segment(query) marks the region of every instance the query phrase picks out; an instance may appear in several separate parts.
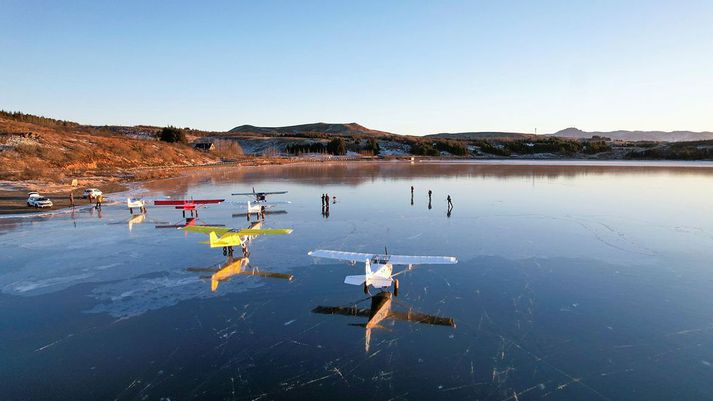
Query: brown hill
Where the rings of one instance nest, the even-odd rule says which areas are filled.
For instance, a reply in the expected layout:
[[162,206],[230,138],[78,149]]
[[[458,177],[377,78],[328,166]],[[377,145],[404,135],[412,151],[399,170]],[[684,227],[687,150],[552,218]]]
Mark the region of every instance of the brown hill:
[[498,140],[521,139],[527,139],[537,137],[533,134],[504,132],[462,132],[458,133],[444,133],[425,135],[428,137],[448,139],[478,140]]
[[669,142],[683,142],[707,140],[713,139],[713,132],[705,131],[701,132],[685,131],[672,131],[668,132],[662,131],[629,131],[623,130],[603,132],[596,131],[588,132],[572,127],[550,134],[553,136],[571,138],[590,138],[595,136],[624,141],[646,141]]
[[[54,182],[63,182],[74,177],[99,176],[132,176],[130,169],[138,167],[172,167],[208,163],[218,160],[213,155],[195,150],[189,145],[165,143],[157,140],[150,133],[154,130],[143,127],[136,129],[117,130],[116,127],[96,127],[81,125],[77,123],[52,119],[20,113],[0,112],[0,176],[7,180],[23,180],[36,179]],[[141,132],[146,135],[132,135]]]
[[277,127],[260,127],[249,125],[242,125],[234,128],[227,132],[231,134],[259,135],[264,136],[309,136],[316,135],[320,136],[324,135],[333,136],[356,136],[360,135],[373,136],[388,136],[393,134],[387,132],[369,129],[356,123],[321,123],[316,123]]

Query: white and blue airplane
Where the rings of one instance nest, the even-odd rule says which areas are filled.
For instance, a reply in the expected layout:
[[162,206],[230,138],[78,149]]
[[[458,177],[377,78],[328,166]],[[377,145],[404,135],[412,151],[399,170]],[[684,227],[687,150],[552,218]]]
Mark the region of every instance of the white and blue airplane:
[[[398,296],[398,280],[393,277],[412,269],[414,265],[437,264],[457,264],[457,258],[449,256],[418,256],[400,255],[378,254],[373,254],[337,251],[331,250],[315,250],[308,252],[308,256],[330,259],[348,261],[353,264],[363,261],[365,264],[365,274],[348,276],[343,280],[346,284],[363,286],[365,293],[368,293],[368,286],[381,289],[394,286],[394,295]],[[394,273],[394,265],[405,265],[409,267],[399,272]]]

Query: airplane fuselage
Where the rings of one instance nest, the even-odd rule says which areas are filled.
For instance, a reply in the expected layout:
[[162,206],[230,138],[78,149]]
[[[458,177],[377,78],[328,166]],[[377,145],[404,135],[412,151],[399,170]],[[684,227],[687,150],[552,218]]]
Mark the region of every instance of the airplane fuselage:
[[390,279],[392,275],[393,269],[393,265],[389,263],[384,264],[375,264],[377,265],[372,264],[372,277],[377,277],[381,278]]

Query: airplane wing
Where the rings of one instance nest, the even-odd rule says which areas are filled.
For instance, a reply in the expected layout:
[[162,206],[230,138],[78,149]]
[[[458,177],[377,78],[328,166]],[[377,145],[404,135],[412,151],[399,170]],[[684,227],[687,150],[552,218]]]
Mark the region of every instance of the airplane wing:
[[287,191],[275,191],[271,192],[251,192],[237,193],[233,193],[230,195],[237,196],[245,196],[266,195],[271,195],[286,194],[289,192]]
[[290,234],[294,231],[291,229],[242,229],[234,233],[237,235],[251,235],[249,236],[256,235],[279,235]]
[[316,306],[312,311],[312,313],[327,314],[336,314],[348,316],[359,316],[368,317],[370,314],[370,309],[361,309],[354,306],[344,307],[320,306]]
[[441,256],[418,256],[396,255],[388,255],[389,262],[390,262],[394,265],[413,265],[436,264],[455,264],[458,262],[456,257]]
[[216,204],[224,202],[224,199],[199,199],[197,200],[192,200],[188,203],[201,204]]
[[154,200],[154,205],[159,206],[171,206],[182,205],[186,203],[187,203],[187,201],[181,200]]
[[247,206],[249,202],[251,206],[261,206],[272,207],[276,205],[282,205],[291,204],[291,201],[261,201],[257,202],[253,201],[252,202],[246,201],[227,201],[225,202],[232,205],[243,206]]
[[214,231],[217,235],[223,235],[232,230],[226,227],[212,226],[186,226],[179,229],[187,231],[209,234]]
[[187,204],[193,204],[197,205],[202,204],[215,204],[220,203],[224,201],[224,199],[183,199],[181,200],[154,200],[154,205],[159,206],[181,206]]
[[455,327],[455,322],[453,318],[425,314],[409,310],[408,312],[392,311],[389,316],[389,317],[394,319],[413,322],[425,324],[446,326]]
[[362,262],[375,256],[374,254],[359,253],[351,252],[347,252],[328,250],[316,250],[308,252],[309,256],[346,261],[355,262]]
[[[289,213],[285,210],[280,210],[266,209],[265,213],[269,215],[285,214]],[[233,218],[238,217],[245,217],[249,214],[245,212],[241,213],[233,213],[232,216]]]

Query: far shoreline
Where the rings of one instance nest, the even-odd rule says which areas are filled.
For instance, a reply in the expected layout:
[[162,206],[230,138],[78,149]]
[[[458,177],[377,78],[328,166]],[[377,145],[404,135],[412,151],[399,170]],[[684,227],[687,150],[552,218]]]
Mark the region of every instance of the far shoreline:
[[[697,160],[605,160],[583,159],[518,159],[506,158],[478,159],[438,158],[416,157],[412,159],[403,157],[387,158],[347,158],[331,157],[327,158],[262,159],[251,162],[237,162],[219,163],[208,165],[147,168],[146,170],[170,171],[169,175],[154,178],[142,179],[114,180],[99,184],[74,187],[76,209],[91,205],[88,201],[80,197],[84,187],[97,186],[109,199],[119,194],[138,189],[150,183],[179,178],[200,171],[216,169],[232,169],[283,166],[301,164],[385,163],[424,164],[442,165],[446,164],[496,166],[576,167],[689,168],[713,168],[713,161]],[[40,183],[29,181],[4,181],[0,187],[0,215],[35,216],[44,216],[71,212],[69,193],[71,186],[51,183]],[[27,192],[39,187],[51,189],[40,194],[50,197],[55,206],[50,209],[37,209],[26,206]],[[111,199],[116,202],[121,200]]]

